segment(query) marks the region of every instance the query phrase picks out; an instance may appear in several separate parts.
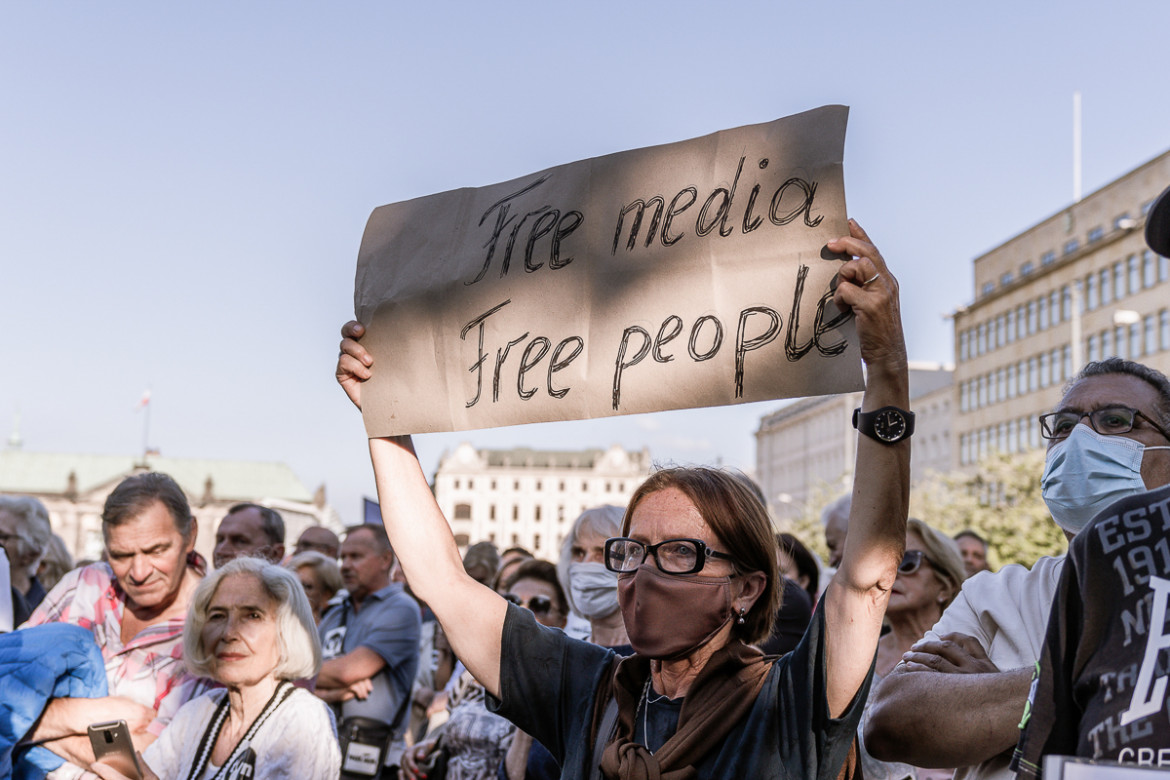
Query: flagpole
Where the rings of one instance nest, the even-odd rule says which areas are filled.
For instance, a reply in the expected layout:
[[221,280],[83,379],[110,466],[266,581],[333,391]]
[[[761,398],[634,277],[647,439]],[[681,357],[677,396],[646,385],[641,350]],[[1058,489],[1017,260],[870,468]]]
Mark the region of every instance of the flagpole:
[[149,450],[148,440],[149,442],[149,435],[150,413],[151,410],[149,402],[145,406],[144,424],[143,431],[143,445],[142,449],[143,457],[143,461],[145,464]]

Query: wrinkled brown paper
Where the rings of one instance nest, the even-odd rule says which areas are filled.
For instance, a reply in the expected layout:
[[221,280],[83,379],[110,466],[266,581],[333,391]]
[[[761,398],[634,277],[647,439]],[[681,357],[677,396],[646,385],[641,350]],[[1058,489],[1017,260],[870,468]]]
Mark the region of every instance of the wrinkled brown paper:
[[363,389],[364,420],[370,436],[461,430],[845,392],[862,388],[861,366],[852,319],[833,307],[830,286],[843,258],[827,253],[826,241],[848,233],[842,166],[847,107],[828,106],[776,121],[719,132],[701,138],[575,162],[491,186],[455,190],[377,208],[369,219],[360,248],[354,304],[375,361],[373,377]]

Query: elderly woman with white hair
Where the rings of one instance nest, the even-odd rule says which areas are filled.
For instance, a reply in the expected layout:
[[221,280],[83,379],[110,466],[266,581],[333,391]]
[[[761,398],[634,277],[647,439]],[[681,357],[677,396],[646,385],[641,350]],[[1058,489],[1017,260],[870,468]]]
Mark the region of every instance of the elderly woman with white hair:
[[617,574],[606,569],[604,547],[607,538],[619,536],[625,508],[613,505],[603,505],[584,510],[577,518],[565,538],[557,568],[558,578],[566,595],[572,613],[588,621],[589,631],[588,638],[591,643],[615,649],[621,655],[633,654],[618,603]]
[[0,543],[8,559],[12,588],[23,602],[16,607],[19,614],[26,607],[24,618],[41,603],[48,591],[36,578],[38,568],[52,537],[49,515],[44,505],[36,498],[25,496],[0,496]]
[[[244,557],[233,560],[206,577],[195,591],[184,629],[183,648],[185,661],[193,674],[209,677],[224,686],[185,703],[159,738],[138,758],[145,780],[164,778],[300,778],[333,780],[339,776],[341,759],[334,720],[326,705],[309,691],[293,685],[291,681],[315,676],[321,667],[321,649],[308,600],[295,573],[256,558]],[[94,763],[92,770],[107,780],[121,780],[124,776],[107,766]]]

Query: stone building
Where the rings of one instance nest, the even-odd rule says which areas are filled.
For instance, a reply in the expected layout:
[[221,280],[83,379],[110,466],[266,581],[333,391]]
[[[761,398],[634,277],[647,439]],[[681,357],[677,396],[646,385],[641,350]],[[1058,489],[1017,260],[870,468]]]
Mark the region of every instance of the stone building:
[[[861,404],[862,392],[800,399],[763,417],[756,432],[756,477],[765,495],[774,518],[781,522],[801,516],[809,502],[822,502],[850,489],[855,461],[857,432],[852,426],[852,413]],[[947,471],[951,460],[952,368],[937,364],[912,362],[910,366],[910,389],[911,409],[916,415],[912,450],[911,479],[913,483],[932,471]]]
[[101,513],[106,497],[127,476],[146,471],[162,471],[175,479],[187,495],[198,524],[196,549],[210,561],[215,530],[231,505],[246,501],[268,506],[280,512],[286,524],[286,544],[288,548],[308,525],[324,525],[338,531],[342,526],[337,512],[326,501],[323,485],[315,493],[308,490],[286,464],[278,463],[148,456],[144,458],[131,456],[29,452],[12,445],[0,453],[0,494],[32,495],[46,504],[54,532],[60,536],[75,559],[98,559],[102,553]]
[[466,442],[441,457],[434,479],[434,491],[439,507],[448,519],[460,548],[479,541],[492,541],[502,550],[512,546],[523,546],[539,557],[555,562],[568,527],[584,509],[603,504],[624,505],[652,469],[649,451],[632,452],[615,445],[606,450],[546,451],[523,448],[504,450],[477,450]]
[[1042,446],[1037,415],[1050,411],[1060,398],[1062,387],[1085,362],[1116,355],[1146,363],[1164,372],[1170,371],[1170,261],[1149,251],[1144,242],[1145,218],[1152,201],[1170,182],[1170,151],[1146,163],[1003,243],[974,260],[976,300],[954,313],[957,403],[953,466],[970,467],[994,451],[1017,452]]

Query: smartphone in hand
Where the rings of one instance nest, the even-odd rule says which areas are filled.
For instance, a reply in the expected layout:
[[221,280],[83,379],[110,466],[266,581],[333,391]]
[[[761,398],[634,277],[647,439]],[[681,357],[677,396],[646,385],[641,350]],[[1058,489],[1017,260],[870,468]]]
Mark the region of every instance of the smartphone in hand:
[[142,774],[126,722],[122,720],[93,724],[88,727],[88,734],[95,757],[95,761],[111,767],[132,780],[142,780]]

